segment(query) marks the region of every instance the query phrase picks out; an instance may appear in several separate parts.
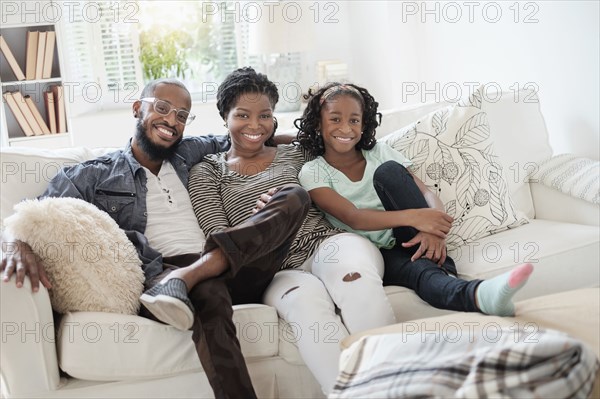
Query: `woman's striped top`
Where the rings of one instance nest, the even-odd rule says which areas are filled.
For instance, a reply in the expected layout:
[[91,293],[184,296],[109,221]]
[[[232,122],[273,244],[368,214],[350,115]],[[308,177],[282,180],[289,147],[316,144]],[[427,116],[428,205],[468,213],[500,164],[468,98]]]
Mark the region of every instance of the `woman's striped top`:
[[[203,161],[192,168],[189,179],[188,188],[196,216],[203,231],[207,235],[244,222],[250,217],[260,195],[272,188],[291,183],[299,184],[298,175],[304,163],[310,159],[303,149],[296,145],[279,145],[273,161],[265,170],[253,175],[243,175],[228,169],[225,152],[206,156]],[[330,224],[322,213],[313,205],[299,230],[281,267],[283,269],[300,267],[324,239],[341,232]]]

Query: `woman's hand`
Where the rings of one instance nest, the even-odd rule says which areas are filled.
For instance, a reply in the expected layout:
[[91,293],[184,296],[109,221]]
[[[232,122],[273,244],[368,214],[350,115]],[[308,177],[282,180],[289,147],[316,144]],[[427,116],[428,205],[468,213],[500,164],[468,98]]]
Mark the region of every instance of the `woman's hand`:
[[418,249],[412,257],[410,261],[414,261],[422,257],[429,259],[441,266],[445,261],[447,252],[446,247],[445,240],[429,233],[419,232],[415,237],[406,243],[402,243],[402,247],[407,248],[420,244]]
[[256,204],[252,211],[253,214],[255,214],[259,211],[263,209],[271,199],[272,196],[279,191],[280,187],[269,189],[267,193],[261,194],[259,198],[256,202]]
[[33,293],[38,291],[40,282],[47,288],[51,288],[51,284],[46,274],[43,264],[28,244],[19,240],[1,238],[1,257],[2,259],[0,269],[2,272],[2,278],[4,282],[8,282],[14,273],[16,276],[16,286],[21,289],[26,275],[28,275],[30,279]]
[[433,208],[421,208],[419,209],[414,209],[410,210],[410,221],[409,225],[422,232],[432,234],[444,240],[451,227],[454,220],[452,217],[443,211]]

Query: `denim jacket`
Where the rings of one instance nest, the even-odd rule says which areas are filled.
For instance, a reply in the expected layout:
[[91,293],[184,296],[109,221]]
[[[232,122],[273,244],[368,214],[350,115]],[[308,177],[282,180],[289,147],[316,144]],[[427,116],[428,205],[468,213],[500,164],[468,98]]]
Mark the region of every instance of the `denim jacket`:
[[[146,200],[147,182],[145,170],[133,156],[130,141],[125,148],[62,170],[51,180],[47,189],[41,197],[72,197],[82,199],[93,204],[110,215],[125,232],[128,238],[134,245],[143,264],[146,281],[162,272],[162,254],[150,247],[148,241],[144,235],[147,222]],[[225,136],[195,136],[183,138],[173,156],[169,159],[182,183],[187,187],[190,169],[203,159],[205,155],[227,150],[230,146]]]

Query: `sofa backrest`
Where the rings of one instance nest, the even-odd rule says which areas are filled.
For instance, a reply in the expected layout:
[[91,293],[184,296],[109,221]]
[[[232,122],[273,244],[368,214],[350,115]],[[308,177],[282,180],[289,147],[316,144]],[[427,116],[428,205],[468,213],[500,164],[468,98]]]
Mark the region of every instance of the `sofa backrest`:
[[[488,114],[491,132],[494,138],[495,148],[503,168],[515,207],[531,218],[535,217],[531,193],[527,176],[535,172],[538,164],[552,155],[544,119],[541,113],[539,101],[535,93],[520,91],[484,96],[483,108]],[[24,198],[35,198],[43,193],[48,183],[61,167],[78,163],[101,155],[113,149],[91,149],[78,147],[55,150],[44,150],[29,148],[0,148],[1,180],[1,199],[0,208],[2,221],[13,212],[13,206]],[[443,103],[427,103],[383,112],[382,125],[376,130],[379,138],[408,125],[431,112],[449,104]]]
[[62,167],[76,164],[101,155],[113,149],[90,149],[82,147],[67,148],[54,150],[44,150],[35,148],[19,147],[14,148],[2,147],[0,151],[0,183],[2,188],[0,194],[0,215],[2,221],[13,213],[13,206],[25,198],[35,198],[42,194],[50,181]]
[[[548,159],[552,154],[545,122],[540,109],[539,98],[535,92],[523,90],[516,92],[489,93],[483,96],[482,108],[488,115],[488,119],[496,153],[498,156],[506,178],[510,194],[516,208],[530,218],[534,218],[535,215],[529,182],[529,177],[535,173],[541,161]],[[377,136],[381,137],[403,128],[424,116],[450,104],[446,102],[439,103],[427,103],[415,106],[382,112],[383,117],[381,126],[377,130]]]

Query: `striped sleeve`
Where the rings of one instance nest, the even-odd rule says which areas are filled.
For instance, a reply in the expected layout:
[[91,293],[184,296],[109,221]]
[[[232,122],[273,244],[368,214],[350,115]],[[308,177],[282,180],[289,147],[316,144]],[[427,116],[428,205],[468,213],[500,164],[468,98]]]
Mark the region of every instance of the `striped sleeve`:
[[190,173],[188,188],[193,209],[200,226],[206,236],[212,233],[217,232],[229,227],[229,224],[219,190],[220,180],[218,165],[205,159],[206,160],[198,164],[193,167]]

